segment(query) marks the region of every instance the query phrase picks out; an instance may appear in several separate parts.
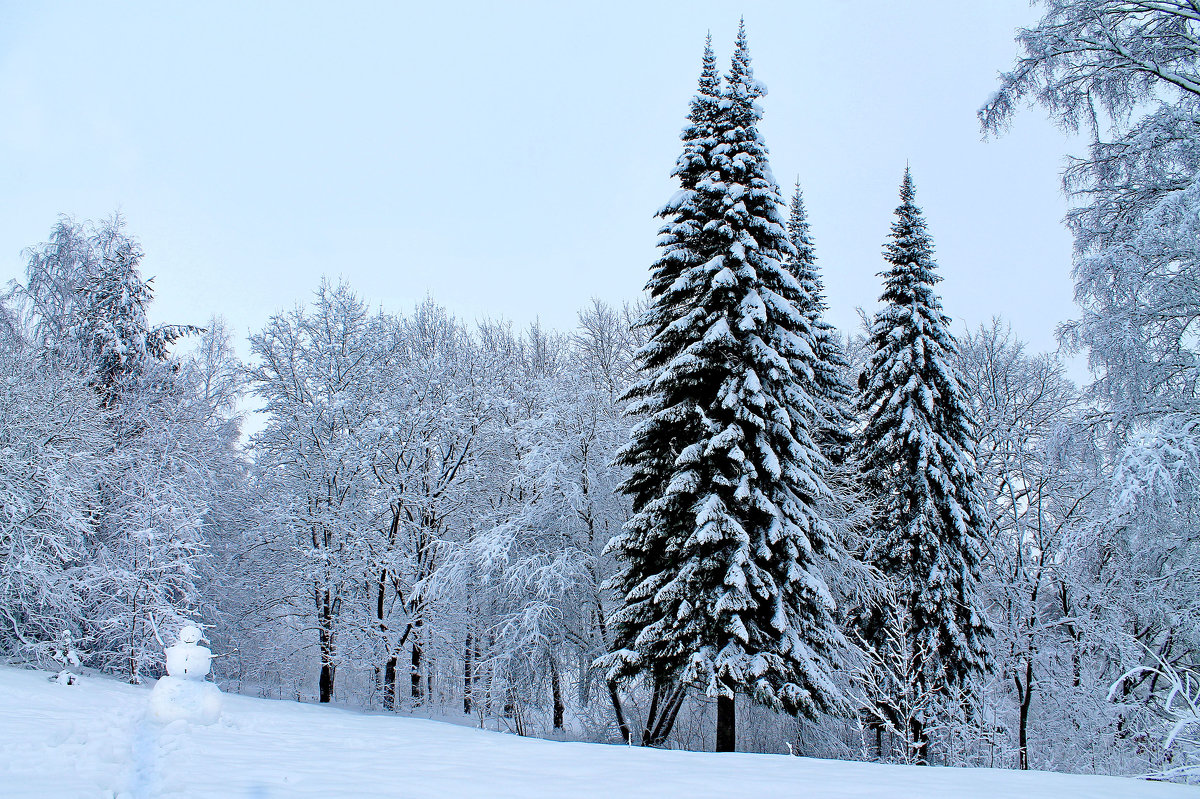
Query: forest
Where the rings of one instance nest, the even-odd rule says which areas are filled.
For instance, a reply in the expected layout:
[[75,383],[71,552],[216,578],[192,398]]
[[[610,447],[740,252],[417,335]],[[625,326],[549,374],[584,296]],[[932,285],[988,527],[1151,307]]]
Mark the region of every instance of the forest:
[[[681,749],[783,753],[834,759],[1200,779],[1200,52],[1200,4],[1186,0],[1043,0],[1041,21],[1018,34],[1018,57],[978,112],[982,135],[999,138],[1027,105],[1090,142],[1064,169],[1077,315],[1059,325],[1060,352],[1033,353],[1002,317],[958,334],[937,290],[936,223],[921,210],[919,171],[898,163],[895,216],[859,221],[880,244],[878,308],[851,331],[828,322],[819,229],[810,224],[802,185],[778,186],[758,124],[771,107],[753,69],[744,25],[722,70],[709,37],[686,121],[645,290],[620,306],[594,300],[568,331],[491,319],[468,323],[430,297],[412,308],[384,309],[340,278],[324,280],[249,336],[247,360],[220,315],[201,326],[151,323],[153,261],[121,213],[93,222],[62,215],[24,255],[26,274],[0,297],[0,657],[10,663],[100,672],[137,684],[162,675],[162,649],[189,623],[203,628],[223,691],[462,721],[519,735]],[[1065,358],[1086,356],[1090,381],[1070,380]]]

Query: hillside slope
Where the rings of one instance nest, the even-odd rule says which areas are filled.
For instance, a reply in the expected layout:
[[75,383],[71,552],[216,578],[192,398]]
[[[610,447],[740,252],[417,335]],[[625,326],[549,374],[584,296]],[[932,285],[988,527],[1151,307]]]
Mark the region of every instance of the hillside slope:
[[1192,798],[1200,796],[1194,788],[1122,779],[1029,772],[903,767],[751,754],[721,755],[527,739],[431,721],[358,713],[332,708],[226,695],[222,720],[208,728],[178,721],[165,726],[147,718],[148,690],[94,677],[74,686],[51,684],[45,673],[0,667],[0,796],[46,799],[230,798],[339,797],[520,797],[524,799],[587,797],[624,799],[686,797],[795,797],[839,799],[959,799],[1060,799]]

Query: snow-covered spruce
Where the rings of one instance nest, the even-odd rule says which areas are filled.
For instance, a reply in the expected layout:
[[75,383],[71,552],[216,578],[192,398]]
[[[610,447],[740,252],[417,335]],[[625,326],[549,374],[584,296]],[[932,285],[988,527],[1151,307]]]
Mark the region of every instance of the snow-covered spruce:
[[[812,332],[812,358],[810,364],[803,361],[797,364],[796,372],[799,379],[811,379],[809,390],[817,414],[814,439],[822,453],[836,464],[841,464],[849,454],[855,393],[847,378],[849,367],[835,328],[823,317],[826,307],[823,282],[816,261],[816,255],[800,185],[797,181],[791,203],[788,224],[788,234],[796,254],[786,261],[786,266],[802,289],[793,299],[794,306],[807,319]],[[805,368],[811,368],[811,377]]]
[[[894,584],[897,600],[892,608],[876,608],[864,618],[863,635],[868,645],[880,649],[897,645],[887,629],[912,629],[892,660],[906,664],[900,680],[914,684],[917,696],[932,692],[966,703],[973,679],[988,667],[987,639],[992,635],[976,595],[982,535],[986,524],[973,455],[973,426],[953,363],[956,347],[934,286],[938,282],[932,244],[920,209],[914,203],[914,184],[906,168],[891,237],[885,248],[883,306],[871,327],[869,364],[863,375],[859,409],[864,421],[862,462],[866,481],[879,500],[869,558]],[[905,729],[896,730],[916,753],[917,762],[927,762],[929,712],[910,713],[897,706],[897,697],[876,696],[885,720],[906,719]]]
[[756,102],[765,90],[753,79],[744,26],[713,117],[711,48],[706,48],[704,69],[675,173],[683,187],[663,210],[662,255],[647,286],[653,300],[643,319],[652,337],[639,353],[643,376],[628,393],[630,412],[642,417],[620,458],[633,470],[622,489],[633,498],[635,515],[610,546],[622,564],[612,583],[625,602],[611,617],[617,646],[604,660],[614,678],[646,673],[657,683],[682,681],[718,698],[717,750],[734,749],[733,698],[739,692],[786,712],[812,714],[837,708],[843,700],[830,676],[831,660],[843,641],[833,619],[834,605],[821,570],[832,549],[829,531],[813,507],[828,491],[819,474],[824,460],[813,440],[814,401],[806,387],[814,370],[814,330],[797,303],[812,302],[784,264],[795,255],[781,213],[782,202],[756,126],[762,114]]

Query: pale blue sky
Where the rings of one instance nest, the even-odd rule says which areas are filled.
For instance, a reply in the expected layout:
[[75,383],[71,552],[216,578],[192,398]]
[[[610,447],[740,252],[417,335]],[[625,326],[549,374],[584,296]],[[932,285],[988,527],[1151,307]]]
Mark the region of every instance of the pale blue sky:
[[1053,349],[1055,324],[1071,315],[1070,241],[1060,222],[1066,208],[1057,177],[1070,142],[1035,112],[1021,114],[1009,135],[983,143],[974,115],[1015,53],[1013,29],[1038,17],[1025,0],[860,0],[856,2],[502,3],[30,3],[2,0],[0,18],[0,283],[23,274],[22,248],[43,240],[60,212],[95,219],[119,208],[146,249],[145,272],[156,277],[155,320],[198,323],[219,312],[241,333],[259,329],[270,313],[307,299],[323,274],[344,277],[372,303],[405,310],[428,293],[466,320],[491,315],[567,328],[592,295],[615,302],[638,295],[655,254],[656,210],[674,191],[669,177],[708,29],[722,65],[727,64],[740,13],[746,18],[756,74],[769,88],[762,127],[785,196],[796,174],[802,179],[835,324],[853,327],[855,306],[875,307],[881,245],[889,230],[902,169],[910,161],[942,265],[944,303],[958,330],[1001,313],[1036,349]]

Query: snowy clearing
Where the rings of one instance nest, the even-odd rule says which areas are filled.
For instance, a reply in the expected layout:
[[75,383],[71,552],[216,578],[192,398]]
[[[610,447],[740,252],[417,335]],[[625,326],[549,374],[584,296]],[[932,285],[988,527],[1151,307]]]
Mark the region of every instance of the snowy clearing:
[[0,791],[5,797],[140,799],[144,797],[322,797],[519,797],[527,799],[542,797],[807,797],[897,799],[1003,798],[1038,799],[1130,799],[1134,797],[1198,797],[1194,788],[1126,779],[994,770],[904,767],[751,754],[721,755],[527,739],[432,721],[358,713],[334,708],[226,695],[222,720],[209,727],[178,721],[163,725],[148,718],[149,689],[92,677],[73,687],[50,683],[47,673],[1,667],[0,684]]

